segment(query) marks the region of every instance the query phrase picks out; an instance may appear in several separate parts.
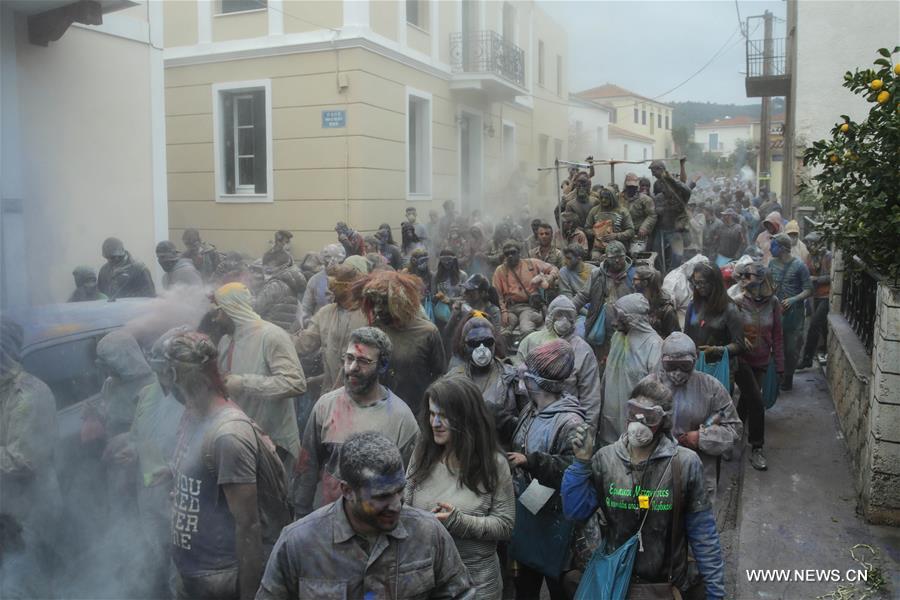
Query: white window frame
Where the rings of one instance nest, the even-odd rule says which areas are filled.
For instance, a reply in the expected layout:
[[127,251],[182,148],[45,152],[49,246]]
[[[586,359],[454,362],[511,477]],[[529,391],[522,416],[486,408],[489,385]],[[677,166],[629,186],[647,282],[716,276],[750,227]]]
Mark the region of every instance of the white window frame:
[[[270,203],[274,200],[272,108],[271,79],[266,79],[212,84],[214,173],[215,185],[215,201],[221,203]],[[223,105],[223,92],[234,93],[242,90],[251,91],[263,90],[265,99],[266,155],[266,193],[260,194],[253,192],[238,192],[238,178],[239,164],[235,164],[235,194],[226,194],[224,161],[225,139]],[[237,138],[235,138],[235,152],[237,152]]]
[[[216,17],[236,15],[260,12],[268,10],[268,3],[264,6],[236,11],[227,12],[223,12],[223,5],[222,0],[213,0],[214,16]],[[203,2],[205,0],[198,0],[199,2]]]
[[[432,12],[436,7],[432,6],[431,0],[416,0],[417,5],[418,4],[419,16],[422,23],[415,23],[408,20],[409,17],[406,2],[406,0],[403,0],[404,23],[426,33],[431,33],[431,18]],[[425,13],[423,16],[423,8]]]
[[[433,187],[433,99],[430,93],[412,88],[407,86],[405,96],[405,126],[406,130],[405,137],[405,159],[406,163],[405,174],[406,196],[408,200],[415,200],[428,201],[432,199]],[[425,116],[419,118],[419,123],[427,125],[424,131],[425,138],[423,142],[427,149],[427,158],[426,165],[417,160],[417,184],[421,176],[426,189],[422,191],[412,192],[410,182],[410,155],[411,145],[409,123],[409,112],[411,98],[426,102],[427,110]]]
[[[515,122],[503,119],[502,124],[501,141],[503,145],[503,159],[505,164],[513,169],[517,164],[517,130]],[[505,135],[508,127],[511,131],[511,157],[507,152],[506,139]]]

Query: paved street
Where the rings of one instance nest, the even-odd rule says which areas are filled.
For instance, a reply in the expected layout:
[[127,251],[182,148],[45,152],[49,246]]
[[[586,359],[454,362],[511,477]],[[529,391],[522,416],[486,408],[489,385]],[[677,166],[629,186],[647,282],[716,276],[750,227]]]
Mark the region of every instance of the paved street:
[[[767,415],[766,448],[770,470],[760,473],[750,467],[746,456],[740,457],[742,486],[736,531],[723,530],[723,540],[726,544],[726,559],[729,563],[729,589],[738,599],[860,598],[860,595],[828,595],[847,583],[814,583],[806,582],[748,583],[745,571],[749,569],[812,569],[844,571],[860,567],[850,558],[850,549],[857,544],[869,544],[879,552],[886,579],[891,580],[891,588],[884,597],[897,598],[900,593],[900,529],[869,525],[856,514],[856,496],[847,450],[839,430],[824,376],[817,368],[795,374],[794,391],[782,395]],[[870,554],[860,549],[858,556],[867,558]],[[862,592],[862,584],[854,588]]]

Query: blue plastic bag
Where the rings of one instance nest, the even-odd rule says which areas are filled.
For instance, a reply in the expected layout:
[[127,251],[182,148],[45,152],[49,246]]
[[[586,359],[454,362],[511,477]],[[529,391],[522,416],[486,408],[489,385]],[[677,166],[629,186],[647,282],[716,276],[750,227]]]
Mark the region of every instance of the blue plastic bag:
[[605,343],[606,329],[605,323],[606,321],[606,315],[605,313],[606,305],[604,304],[593,326],[587,336],[586,341],[593,346],[601,346]]
[[567,519],[560,510],[554,510],[550,505],[554,502],[553,498],[534,516],[517,498],[515,527],[509,545],[509,555],[518,562],[547,576],[555,579],[559,578],[569,558],[575,522]]
[[774,357],[771,357],[763,380],[762,395],[764,406],[768,409],[773,407],[779,395],[779,384]]
[[422,302],[425,313],[427,318],[433,323],[435,322],[435,315],[433,303],[431,296],[425,296]]
[[635,534],[611,554],[605,554],[599,548],[593,555],[584,572],[575,595],[575,600],[624,600],[627,595],[629,588],[638,545],[638,534]]
[[451,315],[451,308],[449,304],[445,302],[432,302],[433,310],[434,320],[444,323],[449,322]]
[[719,362],[711,363],[706,362],[705,352],[700,352],[700,355],[695,366],[695,370],[701,372],[711,375],[717,379],[723,386],[726,390],[730,390],[730,370],[729,353],[726,347]]

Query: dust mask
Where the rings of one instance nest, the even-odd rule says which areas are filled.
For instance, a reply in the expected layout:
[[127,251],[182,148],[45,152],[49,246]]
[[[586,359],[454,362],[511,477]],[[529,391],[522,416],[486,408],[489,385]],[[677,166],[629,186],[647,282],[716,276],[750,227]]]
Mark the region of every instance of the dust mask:
[[682,386],[686,384],[692,373],[685,372],[680,370],[675,370],[673,371],[667,371],[666,375],[671,382],[676,386]]
[[471,359],[473,364],[479,367],[485,367],[489,365],[493,358],[493,349],[487,348],[483,343],[476,348],[472,350]]
[[561,318],[553,321],[553,328],[557,335],[564,338],[571,334],[573,329],[573,324],[571,319],[565,318]]
[[630,423],[629,424],[627,430],[628,441],[630,446],[641,447],[646,447],[653,441],[653,433],[651,429],[642,423],[635,421]]

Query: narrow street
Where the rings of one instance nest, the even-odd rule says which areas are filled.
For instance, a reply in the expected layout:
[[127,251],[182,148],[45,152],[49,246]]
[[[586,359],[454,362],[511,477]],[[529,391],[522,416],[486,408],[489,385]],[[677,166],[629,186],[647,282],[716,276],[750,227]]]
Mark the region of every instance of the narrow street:
[[[726,580],[729,597],[741,599],[785,599],[814,598],[838,599],[861,598],[866,585],[852,582],[812,582],[808,581],[748,582],[747,571],[757,569],[838,570],[842,576],[849,570],[863,568],[851,558],[850,551],[856,544],[867,544],[877,551],[879,558],[873,561],[867,549],[857,549],[857,557],[880,569],[890,595],[900,588],[900,532],[895,528],[868,525],[856,512],[856,497],[847,450],[838,426],[824,375],[818,368],[796,373],[793,391],[782,395],[766,417],[766,451],[769,469],[762,473],[751,468],[745,454],[724,465],[720,495],[719,523],[728,571]],[[728,481],[734,481],[741,490],[738,495]],[[876,574],[869,571],[870,583]],[[736,495],[740,500],[736,507],[734,502]]]

